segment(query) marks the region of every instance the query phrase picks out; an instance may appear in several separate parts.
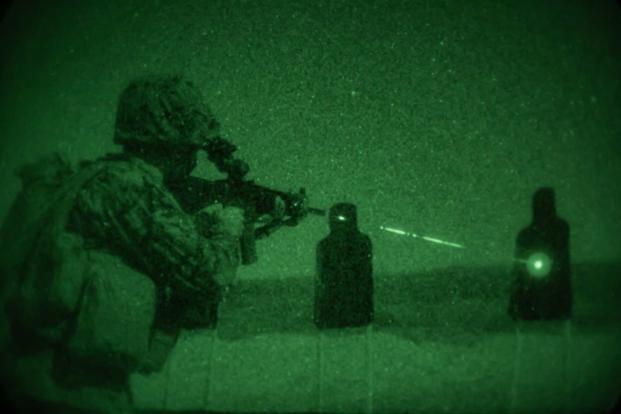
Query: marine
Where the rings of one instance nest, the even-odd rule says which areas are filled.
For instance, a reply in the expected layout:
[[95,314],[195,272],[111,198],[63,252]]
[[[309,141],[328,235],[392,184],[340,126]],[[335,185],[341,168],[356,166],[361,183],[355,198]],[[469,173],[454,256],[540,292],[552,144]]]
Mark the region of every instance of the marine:
[[22,187],[0,231],[3,315],[2,322],[3,379],[8,396],[20,410],[54,412],[128,412],[132,410],[128,376],[135,372],[149,373],[161,369],[181,329],[188,327],[212,327],[217,321],[218,304],[226,288],[234,281],[239,263],[239,238],[244,224],[241,209],[209,206],[198,211],[187,211],[176,193],[196,166],[198,150],[206,149],[211,160],[221,167],[242,164],[217,158],[217,149],[228,143],[221,137],[218,123],[195,85],[181,76],[153,76],[132,81],[123,91],[118,102],[114,140],[123,150],[75,166],[60,155],[56,154],[23,167],[18,173]]

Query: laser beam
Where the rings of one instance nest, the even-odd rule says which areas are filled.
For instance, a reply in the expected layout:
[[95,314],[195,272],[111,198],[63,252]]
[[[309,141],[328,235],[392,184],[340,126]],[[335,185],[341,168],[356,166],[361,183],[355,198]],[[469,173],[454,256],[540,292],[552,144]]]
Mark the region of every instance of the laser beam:
[[403,236],[415,238],[424,240],[433,243],[443,245],[450,247],[463,249],[466,247],[460,244],[446,241],[440,239],[416,234],[417,233],[409,232],[400,229],[384,226],[383,225],[379,228],[384,231]]

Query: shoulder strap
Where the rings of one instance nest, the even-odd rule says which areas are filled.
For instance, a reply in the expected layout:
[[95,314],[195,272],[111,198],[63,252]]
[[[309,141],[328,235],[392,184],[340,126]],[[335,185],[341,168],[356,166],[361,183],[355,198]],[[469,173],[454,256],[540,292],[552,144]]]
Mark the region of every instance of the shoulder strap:
[[19,269],[19,273],[23,273],[23,266],[28,264],[28,260],[42,236],[52,236],[58,232],[63,231],[69,214],[79,191],[102,171],[103,165],[98,162],[76,172],[65,180],[63,184],[55,191],[49,199],[46,206],[39,211],[24,219],[17,234],[12,234],[3,241],[2,263],[0,263],[3,272],[11,273]]

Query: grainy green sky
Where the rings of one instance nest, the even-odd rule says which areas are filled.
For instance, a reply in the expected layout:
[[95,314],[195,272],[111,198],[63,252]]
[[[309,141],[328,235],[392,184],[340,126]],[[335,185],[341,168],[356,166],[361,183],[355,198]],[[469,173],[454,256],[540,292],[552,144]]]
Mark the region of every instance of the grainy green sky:
[[[16,166],[54,150],[67,151],[74,160],[116,150],[111,141],[117,95],[131,78],[148,73],[181,72],[197,83],[259,182],[285,189],[305,186],[313,204],[322,208],[344,199],[358,204],[361,226],[375,242],[375,263],[377,272],[416,271],[455,265],[510,265],[515,235],[530,219],[530,195],[541,184],[557,188],[559,211],[572,225],[571,249],[575,262],[621,259],[621,12],[615,1],[564,0],[388,1],[72,1],[15,2],[1,26],[0,105],[1,144],[0,161],[0,217],[4,217],[19,185],[12,172]],[[250,277],[312,274],[315,243],[328,232],[323,219],[310,219],[296,228],[277,233],[259,246],[260,262],[243,270]],[[408,240],[375,230],[382,223],[468,245],[464,251]],[[209,176],[209,169],[202,165],[196,174]]]

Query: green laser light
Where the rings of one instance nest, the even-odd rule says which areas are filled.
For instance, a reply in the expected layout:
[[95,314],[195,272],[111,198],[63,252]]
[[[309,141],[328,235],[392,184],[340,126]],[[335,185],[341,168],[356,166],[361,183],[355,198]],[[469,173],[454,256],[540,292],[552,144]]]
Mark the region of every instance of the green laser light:
[[526,266],[528,271],[531,276],[538,278],[542,278],[548,275],[550,272],[552,264],[552,261],[550,257],[543,253],[533,253],[526,261]]
[[384,226],[380,226],[380,229],[391,233],[414,238],[418,238],[432,243],[439,244],[450,247],[464,249],[466,246],[459,244],[450,242],[431,237],[425,236],[410,232],[407,232],[403,230]]

